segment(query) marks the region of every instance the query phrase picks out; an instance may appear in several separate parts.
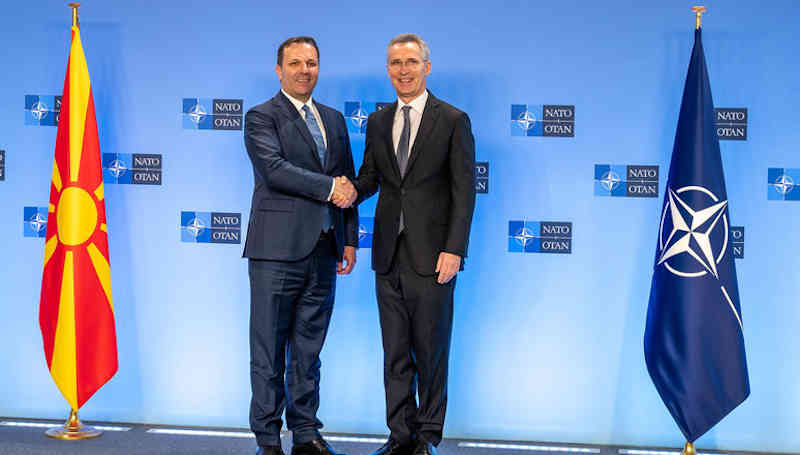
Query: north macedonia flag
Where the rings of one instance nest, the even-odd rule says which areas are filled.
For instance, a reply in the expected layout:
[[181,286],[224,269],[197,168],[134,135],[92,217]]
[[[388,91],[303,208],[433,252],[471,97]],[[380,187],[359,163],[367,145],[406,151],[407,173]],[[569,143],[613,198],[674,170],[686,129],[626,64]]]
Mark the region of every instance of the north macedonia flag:
[[73,25],[71,46],[62,99],[50,193],[40,307],[40,323],[47,363],[54,381],[75,412],[117,372],[117,355],[110,272],[101,160],[95,111],[88,70],[77,24]]

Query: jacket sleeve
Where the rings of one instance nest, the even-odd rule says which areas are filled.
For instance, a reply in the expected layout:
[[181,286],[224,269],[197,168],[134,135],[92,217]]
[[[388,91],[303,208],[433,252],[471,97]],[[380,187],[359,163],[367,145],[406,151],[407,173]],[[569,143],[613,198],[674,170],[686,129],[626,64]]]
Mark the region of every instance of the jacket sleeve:
[[450,141],[449,164],[452,180],[450,189],[452,200],[450,215],[449,230],[444,251],[466,257],[469,237],[475,202],[474,168],[475,162],[475,145],[469,118],[466,113],[461,113],[456,122]]
[[359,170],[357,179],[353,182],[358,192],[358,196],[353,206],[356,206],[376,193],[379,187],[379,174],[376,166],[374,154],[374,144],[376,132],[372,115],[368,120],[366,132],[364,157],[363,162]]
[[268,187],[290,195],[304,197],[325,202],[328,198],[333,181],[332,177],[296,166],[287,160],[278,135],[278,127],[272,115],[252,109],[245,115],[245,127],[244,140],[247,151],[255,170],[262,176]]
[[[350,207],[343,210],[345,230],[345,245],[358,248],[358,236],[359,218],[357,206],[355,203]],[[346,161],[345,174],[351,182],[355,182],[356,178],[349,135],[347,133],[346,123],[343,116],[339,114],[341,127],[345,133],[344,137]]]

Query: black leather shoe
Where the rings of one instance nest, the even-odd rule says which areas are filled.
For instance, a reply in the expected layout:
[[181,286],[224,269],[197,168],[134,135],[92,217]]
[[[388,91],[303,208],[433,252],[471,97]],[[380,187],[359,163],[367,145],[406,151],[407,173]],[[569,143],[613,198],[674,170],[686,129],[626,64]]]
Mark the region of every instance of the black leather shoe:
[[437,452],[436,447],[430,443],[423,441],[419,441],[413,450],[412,455],[438,455]]
[[414,448],[413,442],[406,445],[402,445],[393,439],[389,438],[383,446],[376,451],[371,454],[374,455],[411,455]]
[[306,443],[294,445],[291,452],[291,455],[346,455],[346,454],[335,452],[331,446],[321,438]]
[[257,449],[256,455],[285,455],[282,450],[280,446],[259,446],[258,451]]

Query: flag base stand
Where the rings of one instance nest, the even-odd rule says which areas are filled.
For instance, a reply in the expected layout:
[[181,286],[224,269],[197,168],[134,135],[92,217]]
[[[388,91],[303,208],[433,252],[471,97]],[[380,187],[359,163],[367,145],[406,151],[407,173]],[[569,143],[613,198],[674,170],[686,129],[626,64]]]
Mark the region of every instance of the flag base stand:
[[102,435],[102,431],[86,426],[81,423],[75,410],[71,410],[70,415],[66,423],[61,427],[52,428],[46,431],[45,435],[51,438],[63,440],[80,440],[96,438]]
[[687,441],[682,452],[682,455],[697,455],[695,448],[693,443]]

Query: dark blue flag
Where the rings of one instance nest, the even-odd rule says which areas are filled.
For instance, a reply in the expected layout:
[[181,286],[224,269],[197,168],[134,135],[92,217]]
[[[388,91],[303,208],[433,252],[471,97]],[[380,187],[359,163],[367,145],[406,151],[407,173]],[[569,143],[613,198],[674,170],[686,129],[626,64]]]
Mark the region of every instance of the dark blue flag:
[[748,397],[749,389],[737,279],[729,234],[729,210],[708,74],[701,39],[701,30],[697,29],[682,101],[661,217],[644,340],[645,355],[648,371],[663,401],[688,442],[694,442]]

